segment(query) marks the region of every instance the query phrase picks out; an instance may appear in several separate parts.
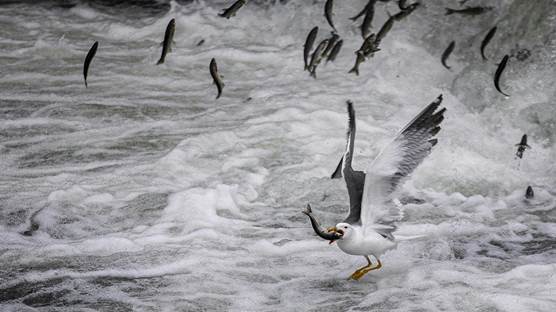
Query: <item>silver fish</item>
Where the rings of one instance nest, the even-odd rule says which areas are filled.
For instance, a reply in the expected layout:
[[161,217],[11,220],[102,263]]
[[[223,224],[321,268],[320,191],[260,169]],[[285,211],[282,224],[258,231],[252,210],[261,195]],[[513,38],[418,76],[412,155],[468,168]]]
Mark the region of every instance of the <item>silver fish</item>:
[[313,53],[311,57],[311,60],[309,66],[309,71],[311,76],[316,79],[316,69],[317,67],[320,63],[324,55],[323,54],[325,49],[328,44],[329,39],[323,39],[325,40],[321,41]]
[[216,62],[214,58],[212,58],[212,59],[209,66],[210,73],[217,88],[218,92],[216,99],[218,99],[221,95],[223,90],[224,84],[222,81],[220,76],[219,76]]
[[337,31],[334,25],[332,20],[333,10],[333,1],[335,0],[327,0],[325,4],[325,16],[327,21],[334,31]]
[[98,43],[96,40],[88,52],[85,59],[84,64],[83,72],[85,85],[87,89],[87,82],[88,70],[91,62],[96,53],[98,47]]
[[497,69],[495,73],[494,80],[494,84],[497,91],[506,96],[510,96],[509,95],[501,91],[499,84],[499,81],[502,74],[507,64],[509,57],[509,55],[505,55],[502,60],[499,64]]
[[364,41],[362,45],[356,53],[356,59],[354,67],[347,73],[354,73],[359,76],[359,65],[364,62],[366,58],[374,56],[374,53],[380,51],[378,47],[379,42],[375,34],[370,34]]
[[304,47],[304,65],[305,65],[304,69],[307,70],[309,69],[309,55],[312,49],[313,45],[318,33],[318,29],[319,29],[316,25],[309,33],[306,39],[306,41]]
[[337,232],[325,232],[321,227],[316,219],[312,214],[312,210],[310,205],[308,204],[305,210],[301,211],[310,218],[310,221],[313,229],[316,234],[320,237],[326,240],[329,240],[331,245],[335,240],[342,238],[340,237],[344,236]]
[[163,44],[163,47],[161,56],[157,63],[157,65],[164,63],[166,55],[171,52],[172,52],[172,48],[171,47],[175,30],[175,20],[176,19],[172,18],[167,26],[165,33]]
[[446,48],[441,57],[441,61],[444,67],[446,67],[447,69],[451,69],[450,68],[446,63],[447,60],[450,55],[453,51],[455,47],[455,41],[452,41],[447,48]]
[[331,51],[334,46],[336,42],[340,37],[336,33],[332,33],[327,45],[324,51],[323,52],[323,57],[327,57]]
[[327,58],[327,60],[326,62],[332,61],[333,62],[336,58],[336,57],[339,53],[343,44],[343,40],[339,40],[334,46],[331,51]]

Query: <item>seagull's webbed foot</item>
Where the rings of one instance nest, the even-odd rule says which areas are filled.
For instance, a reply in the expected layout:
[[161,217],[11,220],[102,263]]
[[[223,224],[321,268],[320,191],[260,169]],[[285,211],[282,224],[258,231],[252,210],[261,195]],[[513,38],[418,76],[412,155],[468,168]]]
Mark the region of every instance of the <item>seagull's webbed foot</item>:
[[349,278],[357,281],[360,279],[369,272],[373,270],[379,269],[383,266],[382,265],[379,259],[377,257],[378,264],[374,267],[372,267],[372,264],[368,256],[365,256],[369,264],[355,271]]

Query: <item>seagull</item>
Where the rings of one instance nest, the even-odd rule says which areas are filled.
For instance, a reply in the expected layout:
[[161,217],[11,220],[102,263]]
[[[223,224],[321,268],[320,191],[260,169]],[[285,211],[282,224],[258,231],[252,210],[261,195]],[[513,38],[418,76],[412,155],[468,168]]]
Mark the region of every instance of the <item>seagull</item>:
[[[347,217],[335,226],[328,228],[328,235],[324,234],[312,213],[310,205],[302,212],[310,217],[313,228],[319,236],[330,241],[330,244],[337,242],[338,247],[347,254],[364,256],[367,261],[367,265],[356,270],[349,278],[358,280],[370,271],[380,269],[382,264],[379,258],[385,252],[396,247],[397,241],[414,238],[410,237],[394,236],[395,226],[392,219],[390,208],[396,190],[410,175],[431,151],[438,141],[435,137],[441,129],[439,125],[444,119],[445,108],[438,109],[442,101],[441,94],[434,101],[425,108],[405,127],[396,136],[378,155],[370,164],[366,171],[355,171],[352,167],[355,134],[356,130],[355,113],[352,102],[347,101],[347,108],[349,120],[346,149],[332,177],[337,178],[344,177],[349,195],[350,207]],[[370,256],[376,258],[376,265],[373,265]]]

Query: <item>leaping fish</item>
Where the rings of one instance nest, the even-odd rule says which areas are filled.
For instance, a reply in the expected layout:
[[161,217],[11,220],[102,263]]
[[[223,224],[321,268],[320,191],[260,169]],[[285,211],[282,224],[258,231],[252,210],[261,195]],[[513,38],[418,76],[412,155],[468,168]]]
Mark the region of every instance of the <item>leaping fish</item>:
[[304,60],[305,70],[309,70],[309,55],[312,49],[313,45],[318,33],[318,26],[315,26],[309,33],[306,39],[306,41],[304,47]]
[[497,29],[497,27],[495,26],[489,31],[483,40],[481,44],[480,50],[483,60],[487,60],[487,59],[484,52],[485,48],[493,37]]
[[497,69],[495,73],[494,80],[494,84],[497,91],[506,96],[510,96],[509,95],[501,91],[499,84],[499,81],[502,74],[507,64],[509,57],[509,55],[505,55],[502,60],[499,64]]
[[520,143],[514,145],[518,147],[516,154],[516,157],[522,159],[524,151],[531,148],[527,143],[527,134],[524,134],[521,139]]
[[334,25],[332,20],[333,10],[333,0],[327,0],[325,4],[325,16],[327,21],[332,28],[335,32],[337,31]]
[[473,16],[479,15],[484,13],[493,9],[493,7],[469,7],[469,6],[463,9],[456,9],[446,8],[446,14],[444,15],[449,15],[457,13],[458,14]]
[[365,15],[362,23],[360,27],[361,31],[362,38],[366,38],[372,25],[372,21],[374,17],[374,13],[375,11],[374,9],[375,1],[370,1],[365,8]]
[[446,63],[447,60],[450,55],[453,51],[455,46],[455,41],[452,41],[443,53],[441,59],[441,61],[444,67],[446,67],[447,69],[451,69],[450,68]]
[[393,16],[396,21],[400,21],[411,14],[420,4],[419,2],[415,2],[415,3],[409,5],[403,9],[398,13],[394,15]]
[[239,0],[237,1],[229,7],[225,9],[224,10],[223,12],[218,14],[220,17],[224,17],[227,19],[236,15],[237,11],[246,3],[246,0]]
[[336,42],[327,58],[327,60],[326,62],[332,61],[333,62],[340,51],[343,44],[343,40],[340,40]]
[[385,38],[388,33],[392,28],[395,20],[394,16],[390,16],[388,20],[386,21],[378,32],[376,36],[376,39],[377,45]]
[[171,52],[172,52],[172,48],[171,47],[175,30],[175,20],[173,17],[168,24],[166,29],[163,43],[163,47],[161,56],[157,63],[157,65],[162,64],[164,63],[166,55]]
[[376,2],[376,0],[369,0],[367,4],[365,6],[358,14],[354,16],[349,18],[350,20],[355,21],[365,14],[369,5],[374,5]]
[[336,33],[332,32],[331,37],[330,37],[327,45],[323,53],[323,57],[328,57],[335,44],[340,37]]
[[378,47],[379,42],[375,34],[370,34],[364,41],[362,45],[359,50],[355,52],[356,56],[356,60],[354,66],[348,73],[354,73],[359,76],[359,65],[367,59],[365,58],[374,56],[374,53],[380,50]]
[[216,99],[218,99],[221,95],[223,90],[224,84],[221,79],[220,75],[218,73],[217,65],[214,57],[212,59],[209,66],[210,73],[217,88],[218,92]]
[[316,79],[316,69],[319,64],[324,56],[324,52],[328,44],[329,40],[330,39],[323,39],[325,40],[321,41],[313,53],[311,59],[309,66],[309,71],[311,76]]
[[96,53],[98,46],[98,41],[95,41],[94,43],[88,52],[85,59],[83,71],[85,85],[87,89],[87,82],[88,70],[91,62]]

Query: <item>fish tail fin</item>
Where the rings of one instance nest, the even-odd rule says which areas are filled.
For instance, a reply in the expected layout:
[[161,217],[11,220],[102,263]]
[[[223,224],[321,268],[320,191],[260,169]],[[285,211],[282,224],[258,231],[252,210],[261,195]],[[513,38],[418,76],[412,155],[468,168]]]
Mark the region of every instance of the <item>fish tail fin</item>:
[[301,212],[308,216],[312,213],[312,210],[310,204],[307,204],[306,208]]
[[454,13],[455,11],[455,10],[448,8],[446,8],[445,16],[446,15],[450,15]]
[[342,157],[339,162],[335,170],[331,176],[331,179],[338,179],[342,177],[342,173],[343,157]]

